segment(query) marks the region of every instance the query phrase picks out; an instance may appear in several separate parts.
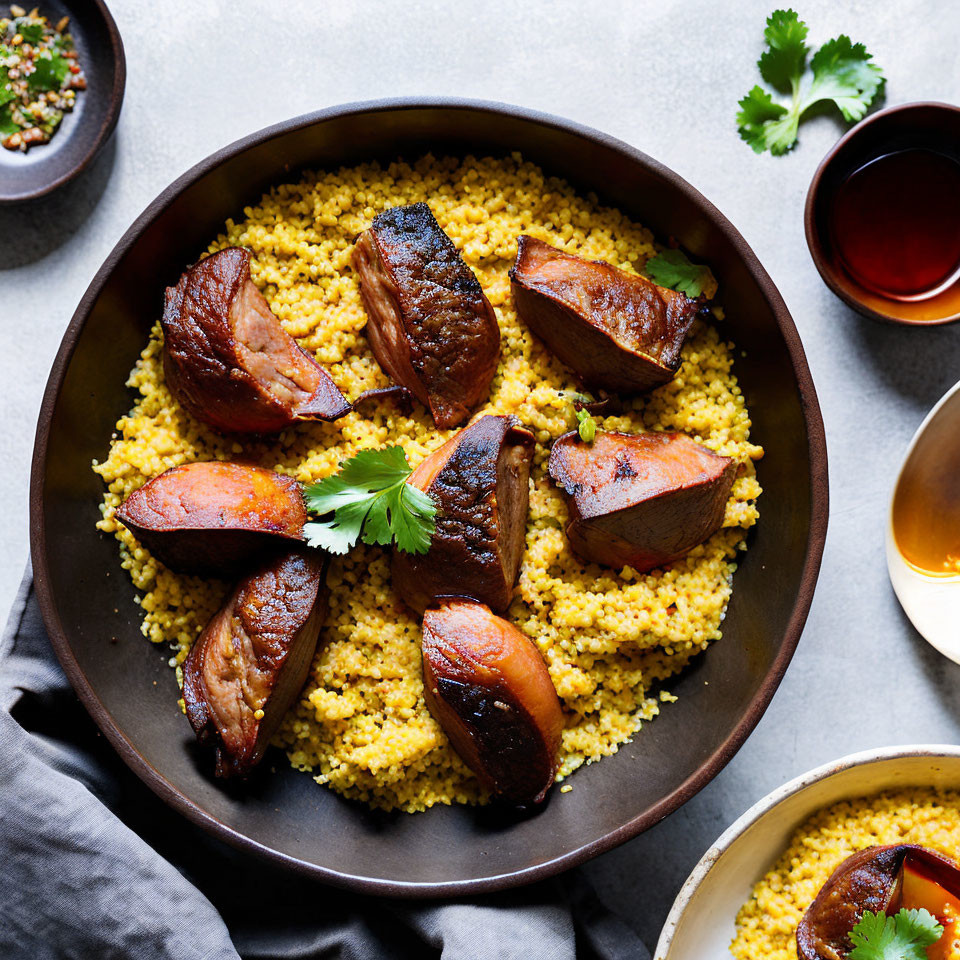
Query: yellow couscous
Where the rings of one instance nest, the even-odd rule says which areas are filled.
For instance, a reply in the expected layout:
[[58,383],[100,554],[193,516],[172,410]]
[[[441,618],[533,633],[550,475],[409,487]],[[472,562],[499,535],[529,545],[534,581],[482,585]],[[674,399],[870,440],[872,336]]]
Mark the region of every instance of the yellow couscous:
[[[659,687],[719,635],[739,551],[758,515],[755,502],[760,492],[753,465],[763,451],[749,440],[750,418],[733,372],[733,348],[718,326],[697,322],[683,349],[682,365],[672,383],[627,402],[622,413],[603,419],[603,430],[680,430],[740,464],[721,531],[669,569],[645,575],[582,563],[570,552],[563,531],[567,516],[564,499],[545,474],[551,441],[577,425],[568,392],[578,389],[573,377],[516,318],[507,275],[523,232],[577,254],[638,272],[656,249],[649,231],[515,156],[504,159],[422,159],[414,164],[368,165],[308,175],[299,183],[275,187],[210,245],[209,251],[236,244],[251,249],[251,275],[290,334],[322,361],[348,399],[389,382],[372,355],[363,330],[366,319],[350,260],[355,238],[386,208],[425,200],[477,276],[498,316],[503,356],[488,399],[476,413],[516,414],[536,435],[525,554],[509,617],[541,649],[566,713],[560,778],[584,764],[613,753],[669,700]],[[477,802],[486,798],[423,704],[419,648],[420,624],[391,590],[388,551],[362,546],[330,567],[331,608],[308,684],[275,738],[293,764],[339,792],[378,807],[417,811],[438,803]],[[164,384],[159,323],[128,380],[137,402],[119,422],[106,458],[94,466],[107,485],[99,527],[120,539],[122,563],[140,592],[145,636],[172,647],[171,665],[178,666],[221,601],[227,585],[172,573],[153,559],[113,517],[118,504],[147,480],[184,461],[242,457],[309,483],[337,471],[340,462],[364,448],[400,443],[414,465],[448,438],[421,407],[407,416],[387,399],[332,423],[301,423],[264,442],[223,437],[183,413]]]
[[869,846],[912,842],[954,859],[960,858],[960,792],[918,788],[897,791],[835,804],[816,813],[795,832],[788,847],[754,889],[751,897],[738,913],[731,953],[738,960],[793,960],[797,957],[796,931],[799,921],[833,871],[850,855]]

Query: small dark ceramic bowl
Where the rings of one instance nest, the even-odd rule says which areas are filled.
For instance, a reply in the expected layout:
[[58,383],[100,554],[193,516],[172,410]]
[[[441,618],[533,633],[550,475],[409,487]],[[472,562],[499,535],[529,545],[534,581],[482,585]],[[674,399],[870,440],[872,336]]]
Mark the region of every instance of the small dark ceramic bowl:
[[[796,646],[815,587],[827,523],[827,471],[824,433],[815,392],[794,323],[772,282],[736,229],[685,180],[630,146],[585,127],[514,107],[471,101],[401,101],[338,106],[263,130],[220,151],[185,174],[158,197],[126,233],[96,276],[71,321],[49,379],[39,419],[31,485],[31,542],[37,591],[47,629],[64,669],[90,713],[129,766],[171,806],[225,840],[297,870],[352,889],[395,895],[459,895],[506,887],[542,878],[611,848],[655,824],[700,790],[732,757],[766,709]],[[164,651],[151,648],[141,635],[134,588],[120,567],[116,541],[95,531],[103,489],[90,461],[105,456],[116,421],[132,404],[125,381],[162,306],[163,291],[224,226],[272,184],[296,180],[299,171],[427,153],[505,155],[515,151],[646,224],[660,237],[674,236],[717,275],[727,316],[721,333],[747,352],[736,360],[736,372],[751,410],[754,438],[767,449],[758,471],[764,487],[760,523],[740,564],[722,638],[669,688],[680,698],[614,756],[576,772],[566,795],[556,790],[538,813],[523,818],[494,808],[438,807],[417,815],[377,813],[317,785],[275,752],[247,786],[227,787],[212,778],[208,756],[198,756],[190,727],[175,705],[179,694]]]
[[[35,146],[25,153],[0,148],[0,204],[11,204],[43,196],[72,179],[85,169],[108,140],[117,123],[124,95],[126,71],[123,45],[113,17],[101,0],[23,0],[20,5],[26,8],[39,5],[39,12],[56,24],[64,15],[70,18],[69,31],[72,35],[87,82],[87,89],[78,95],[75,109],[65,115],[61,124],[49,143]],[[7,14],[8,0],[0,0],[0,10]]]
[[877,157],[900,150],[920,147],[939,151],[960,161],[960,107],[938,102],[918,102],[894,106],[878,112],[855,126],[828,153],[815,173],[807,195],[804,218],[807,243],[814,262],[822,278],[834,293],[855,310],[870,318],[907,325],[933,325],[951,323],[960,319],[960,280],[931,297],[917,300],[902,300],[886,297],[862,285],[843,267],[833,248],[829,223],[831,207],[838,189],[850,174]]

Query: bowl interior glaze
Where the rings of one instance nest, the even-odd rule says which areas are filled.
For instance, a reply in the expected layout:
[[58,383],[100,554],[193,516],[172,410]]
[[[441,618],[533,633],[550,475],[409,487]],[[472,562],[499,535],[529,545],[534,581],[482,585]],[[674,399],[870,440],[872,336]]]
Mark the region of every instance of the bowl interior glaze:
[[[778,293],[740,236],[714,208],[675,174],[619,141],[563,121],[491,103],[388,101],[335,108],[268,129],[222,151],[180,178],[145,211],[109,257],[77,309],[52,371],[39,422],[32,480],[32,545],[38,592],[55,649],[84,703],[128,764],[167,802],[224,839],[339,885],[397,895],[449,895],[505,887],[548,875],[622,842],[658,821],[699,790],[731,757],[764,711],[791,657],[812,597],[825,534],[827,507],[826,455],[819,409],[795,328]],[[132,404],[124,381],[158,316],[164,287],[174,282],[224,224],[270,185],[294,179],[301,168],[332,167],[370,159],[412,158],[426,152],[500,154],[516,151],[649,225],[661,239],[673,235],[697,257],[710,264],[720,283],[727,315],[722,331],[746,351],[735,367],[752,413],[755,437],[768,451],[760,465],[762,518],[740,570],[721,640],[670,688],[681,698],[615,756],[581,770],[536,815],[521,818],[491,809],[437,808],[418,815],[376,813],[315,785],[308,776],[294,772],[278,753],[264,765],[276,769],[241,789],[226,789],[208,776],[209,764],[198,758],[189,726],[176,707],[177,688],[163,650],[151,649],[141,635],[134,589],[120,567],[116,541],[94,530],[103,489],[89,462],[105,455],[116,421]]]
[[718,839],[699,862],[681,890],[669,914],[654,955],[654,960],[731,960],[729,947],[735,932],[735,916],[751,894],[752,888],[785,850],[794,831],[814,813],[837,802],[906,787],[960,788],[960,747],[942,745],[890,747],[852,755],[813,770],[778,788],[751,808]]

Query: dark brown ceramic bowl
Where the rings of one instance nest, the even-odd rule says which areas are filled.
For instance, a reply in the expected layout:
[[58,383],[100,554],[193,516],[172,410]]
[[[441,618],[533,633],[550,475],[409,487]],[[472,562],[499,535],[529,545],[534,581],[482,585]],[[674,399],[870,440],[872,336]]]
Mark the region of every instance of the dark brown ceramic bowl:
[[[157,793],[185,816],[233,844],[344,887],[395,895],[450,895],[504,888],[550,875],[624,842],[660,820],[700,790],[733,756],[765,710],[795,649],[813,595],[827,524],[827,467],[822,418],[797,331],[776,288],[738,232],[716,209],[680,177],[630,146],[585,127],[514,107],[471,101],[388,101],[335,107],[269,128],[217,152],[176,181],[149,206],[111,253],[81,301],[54,364],[39,417],[31,487],[32,551],[39,602],[57,654],[83,702],[125,761]],[[135,591],[119,566],[116,541],[95,532],[102,487],[89,462],[106,454],[115,422],[132,404],[125,380],[159,313],[164,286],[174,281],[220,229],[272,184],[297,178],[298,170],[420,154],[504,154],[516,151],[646,223],[661,237],[674,236],[717,274],[727,315],[722,332],[746,351],[736,368],[752,414],[754,437],[764,445],[762,519],[737,575],[723,637],[671,688],[680,699],[615,755],[574,774],[570,794],[555,792],[540,813],[523,818],[489,808],[435,808],[419,815],[376,813],[318,786],[306,775],[294,772],[278,752],[248,787],[226,787],[211,778],[209,758],[197,756],[189,724],[175,707],[178,691],[164,651],[151,648],[140,634]]]
[[938,102],[916,102],[889,107],[872,115],[851,129],[826,156],[815,173],[807,195],[804,218],[807,243],[818,271],[829,288],[853,309],[870,318],[906,325],[926,326],[950,323],[960,320],[960,280],[934,296],[919,300],[901,300],[885,297],[859,283],[844,267],[834,252],[829,225],[830,209],[838,188],[850,174],[871,160],[894,151],[917,147],[933,149],[960,160],[960,107]]
[[[70,29],[88,85],[86,91],[78,95],[76,108],[64,117],[60,127],[49,143],[33,147],[25,153],[0,148],[0,204],[12,204],[42,196],[72,179],[85,169],[108,140],[117,123],[124,95],[126,71],[123,45],[113,17],[102,0],[42,0],[39,11],[55,24],[64,16],[70,16]],[[6,16],[9,0],[0,0],[0,8]],[[28,9],[34,5],[32,0],[19,4]]]

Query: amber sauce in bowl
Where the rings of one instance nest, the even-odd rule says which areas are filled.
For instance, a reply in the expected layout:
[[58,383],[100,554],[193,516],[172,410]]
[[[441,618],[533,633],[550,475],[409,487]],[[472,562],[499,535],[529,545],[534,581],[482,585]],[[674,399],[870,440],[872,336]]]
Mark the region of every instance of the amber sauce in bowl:
[[874,318],[909,324],[945,323],[960,319],[960,108],[945,104],[907,104],[879,112],[852,129],[825,158],[811,184],[805,214],[806,237],[816,266],[831,289],[857,311]]

